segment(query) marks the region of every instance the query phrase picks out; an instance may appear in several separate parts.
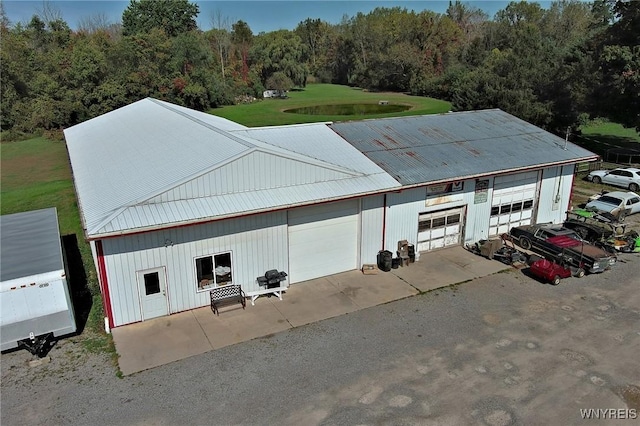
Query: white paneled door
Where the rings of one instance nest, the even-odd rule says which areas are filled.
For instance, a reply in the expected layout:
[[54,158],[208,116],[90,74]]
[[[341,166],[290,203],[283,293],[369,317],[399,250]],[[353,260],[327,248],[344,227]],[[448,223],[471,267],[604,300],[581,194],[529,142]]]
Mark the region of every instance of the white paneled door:
[[489,232],[489,236],[494,236],[509,232],[512,227],[531,224],[534,216],[536,195],[538,190],[538,171],[523,173],[495,177],[494,183]]
[[145,320],[157,317],[168,315],[168,303],[166,293],[166,273],[164,267],[160,267],[137,272],[137,278],[141,305],[142,319]]
[[288,214],[289,264],[289,279],[290,283],[300,282],[341,272],[357,269],[358,244],[359,210],[357,200],[324,204],[290,210]]
[[434,212],[424,213],[419,214],[418,223],[418,240],[417,251],[421,252],[460,244],[464,228],[464,219],[465,207],[458,207],[451,209],[447,209]]

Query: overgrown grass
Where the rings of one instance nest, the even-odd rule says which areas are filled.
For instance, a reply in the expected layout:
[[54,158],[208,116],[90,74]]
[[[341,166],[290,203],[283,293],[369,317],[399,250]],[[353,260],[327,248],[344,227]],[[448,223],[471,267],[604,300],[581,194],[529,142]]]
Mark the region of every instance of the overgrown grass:
[[[293,124],[315,122],[355,120],[370,118],[379,118],[397,116],[406,116],[448,112],[451,107],[449,102],[429,98],[412,96],[398,93],[380,92],[369,92],[361,89],[338,85],[328,84],[311,84],[302,90],[289,92],[289,97],[285,99],[268,99],[258,100],[253,103],[224,107],[211,110],[210,113],[239,123],[249,127]],[[411,107],[408,111],[394,113],[362,115],[313,115],[288,113],[283,110],[323,104],[376,103],[382,100],[391,103],[407,105]]]
[[605,121],[595,121],[581,128],[583,135],[587,135],[593,137],[603,136],[612,137],[617,137],[628,140],[630,142],[640,143],[640,134],[633,128],[626,128],[619,124]]
[[582,134],[575,139],[575,143],[605,158],[607,150],[614,148],[624,148],[640,150],[640,134],[634,129],[630,128],[626,128],[619,124],[601,120],[595,120],[587,125],[581,127]]
[[2,215],[53,207],[57,209],[61,236],[75,234],[87,281],[86,285],[91,293],[92,304],[83,333],[86,337],[83,341],[88,350],[100,348],[107,352],[114,351],[111,337],[104,333],[103,308],[95,269],[89,244],[85,241],[76,200],[65,142],[53,142],[41,137],[15,142],[4,142],[0,144],[0,158],[1,162],[0,179],[0,211]]

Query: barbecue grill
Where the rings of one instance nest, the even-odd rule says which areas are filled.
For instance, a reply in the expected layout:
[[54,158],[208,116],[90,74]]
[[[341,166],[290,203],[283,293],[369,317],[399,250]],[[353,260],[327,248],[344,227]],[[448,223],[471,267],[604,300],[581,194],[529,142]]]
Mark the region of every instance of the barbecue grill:
[[280,271],[273,269],[274,270],[269,270],[265,272],[264,276],[257,277],[257,279],[259,286],[264,286],[265,289],[271,288],[275,288],[280,287],[280,283],[286,279],[287,275],[284,271]]

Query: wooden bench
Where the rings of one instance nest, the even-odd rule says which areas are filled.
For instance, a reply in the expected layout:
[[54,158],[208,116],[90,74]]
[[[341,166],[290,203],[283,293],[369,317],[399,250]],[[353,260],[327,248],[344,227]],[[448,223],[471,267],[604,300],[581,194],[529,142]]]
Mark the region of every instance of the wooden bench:
[[251,298],[251,303],[253,307],[255,305],[255,301],[259,296],[263,295],[272,294],[276,296],[282,301],[282,292],[286,291],[289,287],[283,286],[280,287],[265,288],[259,290],[251,291],[247,292],[247,296]]
[[240,303],[244,310],[246,305],[245,294],[240,285],[227,285],[214,288],[210,291],[211,305],[212,311],[217,315],[219,315],[218,307],[229,304]]

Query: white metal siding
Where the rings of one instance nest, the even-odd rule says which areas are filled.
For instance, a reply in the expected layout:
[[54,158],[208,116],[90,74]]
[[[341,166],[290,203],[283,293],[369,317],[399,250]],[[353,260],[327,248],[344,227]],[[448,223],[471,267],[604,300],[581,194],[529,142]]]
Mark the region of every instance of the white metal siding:
[[559,223],[563,222],[566,216],[573,179],[574,164],[568,166],[556,167],[544,169],[540,186],[539,205],[536,220],[539,223],[547,223],[545,222]]
[[490,223],[489,236],[493,236],[508,232],[512,227],[517,226],[526,225],[532,223],[537,203],[539,170],[530,172],[494,177],[494,181],[492,197],[492,209]]
[[289,239],[289,277],[292,284],[357,268],[358,250],[358,200],[343,201],[290,210],[288,218],[289,227],[288,231]]
[[198,225],[107,239],[103,240],[103,246],[115,326],[141,321],[139,297],[136,281],[136,271],[165,266],[167,273],[167,293],[170,313],[174,313],[209,305],[208,291],[196,292],[195,258],[231,251],[233,255],[233,280],[248,291],[259,289],[255,279],[269,269],[288,270],[286,213],[281,211],[272,213],[250,216]]
[[209,196],[291,186],[353,177],[345,173],[263,152],[257,151],[246,155],[232,162],[177,187],[150,200],[152,203],[182,200]]
[[491,203],[493,191],[493,177],[483,178],[483,180],[488,180],[488,189],[486,201],[475,204],[475,180],[465,181],[465,185],[469,184],[469,191],[465,191],[465,202],[467,206],[466,214],[464,244],[471,244],[483,239],[487,239],[490,226],[490,219]]
[[417,218],[419,212],[425,210],[426,189],[422,187],[387,194],[386,222],[385,231],[385,250],[388,250],[395,254],[398,241],[405,240],[412,244],[416,243],[418,225]]
[[426,187],[418,188],[387,194],[387,201],[385,235],[385,249],[395,253],[397,249],[397,242],[405,239],[416,246],[417,256],[420,256],[417,245],[418,237],[418,215],[436,211],[467,206],[466,211],[466,224],[466,228],[460,238],[466,242],[476,239],[480,239],[479,235],[486,234],[488,227],[488,216],[490,201],[474,205],[474,198],[475,180],[468,180],[463,183],[463,192],[427,197]]
[[382,248],[383,229],[384,207],[384,195],[377,195],[362,198],[361,205],[361,237],[360,260],[360,266],[364,264],[377,263],[377,254]]

